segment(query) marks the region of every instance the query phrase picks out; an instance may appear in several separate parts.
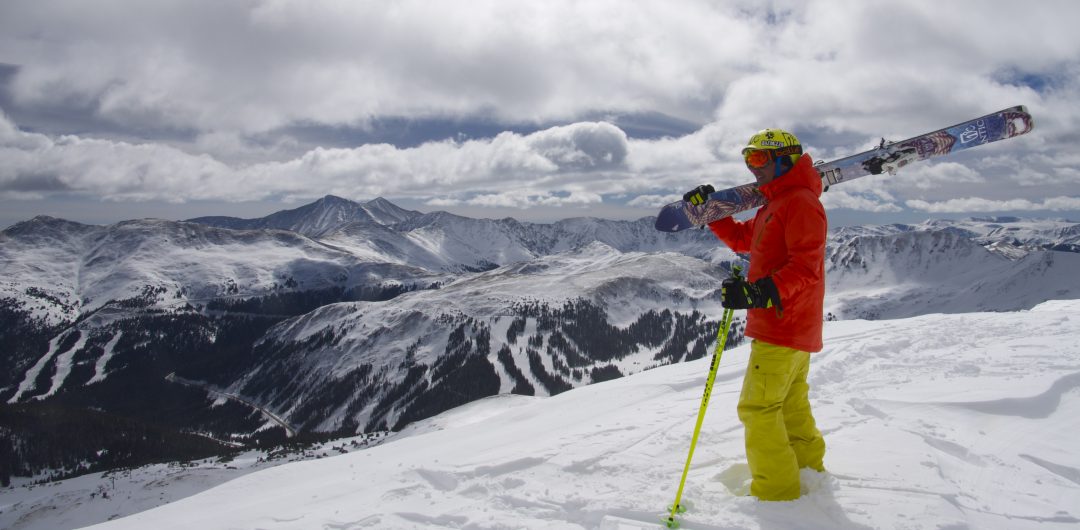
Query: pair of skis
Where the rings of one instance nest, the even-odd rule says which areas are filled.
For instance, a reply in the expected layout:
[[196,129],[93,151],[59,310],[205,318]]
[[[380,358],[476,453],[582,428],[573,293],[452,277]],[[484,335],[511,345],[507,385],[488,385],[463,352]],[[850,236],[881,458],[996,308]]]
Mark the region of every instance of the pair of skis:
[[[869,175],[892,174],[911,163],[1022,135],[1031,131],[1034,125],[1033,119],[1024,106],[1016,106],[936,131],[893,143],[882,142],[877,148],[844,158],[816,165],[825,188]],[[766,199],[758,190],[756,184],[751,183],[710,193],[706,202],[696,205],[683,201],[676,201],[663,207],[657,217],[655,229],[666,232],[676,232],[710,223],[764,205]]]

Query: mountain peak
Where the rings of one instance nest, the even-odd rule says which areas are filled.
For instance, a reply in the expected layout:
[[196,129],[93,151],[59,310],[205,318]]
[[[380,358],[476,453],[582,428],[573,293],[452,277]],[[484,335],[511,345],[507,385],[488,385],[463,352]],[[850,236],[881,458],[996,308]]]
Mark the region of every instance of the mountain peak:
[[407,210],[382,197],[378,197],[362,205],[363,210],[374,219],[377,223],[385,225],[396,224],[422,216],[423,214],[417,211]]
[[192,222],[232,229],[278,229],[294,231],[310,237],[319,237],[343,226],[355,223],[372,223],[384,225],[395,224],[422,215],[420,212],[406,210],[381,197],[366,203],[361,203],[335,195],[329,194],[315,201],[293,209],[279,211],[262,218],[242,219],[227,217],[204,217],[188,220]]
[[19,222],[3,230],[3,234],[14,235],[22,235],[46,232],[81,232],[95,228],[95,226],[80,223],[46,215],[38,215],[29,220],[25,221]]
[[328,194],[323,197],[315,202],[314,204],[342,204],[359,205],[355,201],[331,194]]

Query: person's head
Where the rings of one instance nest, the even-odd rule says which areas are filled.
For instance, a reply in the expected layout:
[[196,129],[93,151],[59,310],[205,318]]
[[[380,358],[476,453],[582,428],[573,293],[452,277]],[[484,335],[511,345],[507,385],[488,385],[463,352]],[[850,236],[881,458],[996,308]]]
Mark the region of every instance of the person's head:
[[766,184],[788,172],[795,164],[802,154],[802,148],[800,142],[792,133],[779,129],[764,129],[751,137],[747,145],[742,151],[747,166],[754,175],[759,186]]

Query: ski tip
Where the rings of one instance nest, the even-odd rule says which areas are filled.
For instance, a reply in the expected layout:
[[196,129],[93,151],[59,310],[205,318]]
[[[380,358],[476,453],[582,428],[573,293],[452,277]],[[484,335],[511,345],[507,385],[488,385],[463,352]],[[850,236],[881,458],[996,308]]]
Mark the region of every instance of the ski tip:
[[1005,137],[1009,138],[1026,134],[1034,129],[1034,119],[1027,109],[1025,105],[1021,105],[1005,110],[1000,113],[1005,120],[1008,133]]
[[654,228],[659,231],[666,232],[676,232],[684,230],[691,227],[691,224],[686,216],[683,209],[686,204],[682,201],[678,201],[662,208],[658,215],[654,224]]
[[680,231],[680,226],[676,224],[672,225],[671,223],[663,222],[659,217],[654,225],[655,229],[662,232],[675,232]]

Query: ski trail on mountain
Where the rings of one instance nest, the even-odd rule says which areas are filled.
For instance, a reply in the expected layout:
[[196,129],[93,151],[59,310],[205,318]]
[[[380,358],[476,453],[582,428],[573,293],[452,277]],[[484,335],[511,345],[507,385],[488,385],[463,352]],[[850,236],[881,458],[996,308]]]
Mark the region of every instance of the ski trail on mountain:
[[95,361],[95,366],[94,375],[87,381],[87,385],[104,380],[107,376],[107,367],[109,362],[113,357],[115,353],[115,347],[123,335],[123,331],[117,331],[104,346],[102,355]]
[[46,366],[54,360],[54,356],[58,354],[59,345],[66,340],[72,331],[69,330],[54,337],[49,343],[49,350],[27,371],[14,396],[8,400],[9,404],[17,403],[25,393],[36,389],[36,381],[39,375]]

